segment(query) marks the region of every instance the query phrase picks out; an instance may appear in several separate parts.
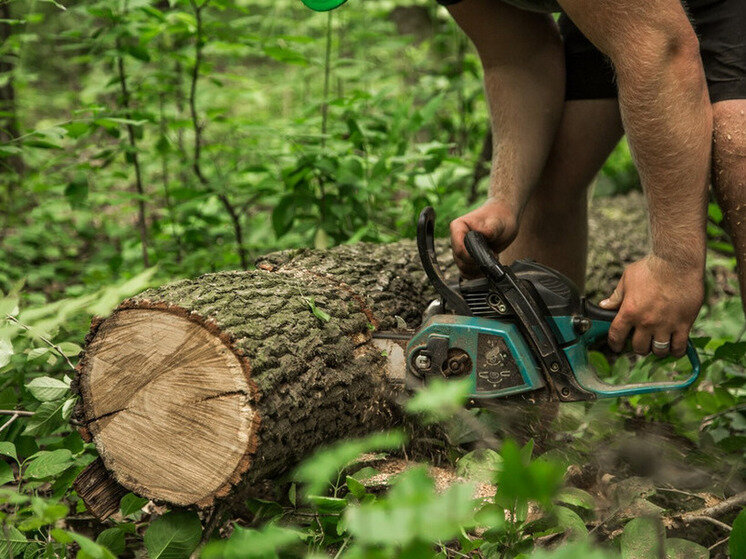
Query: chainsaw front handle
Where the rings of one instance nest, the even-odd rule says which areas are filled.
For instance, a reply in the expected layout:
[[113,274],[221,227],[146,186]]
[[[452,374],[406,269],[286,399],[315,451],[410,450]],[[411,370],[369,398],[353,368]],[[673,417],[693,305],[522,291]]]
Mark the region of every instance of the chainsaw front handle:
[[[701,364],[699,355],[689,340],[687,344],[686,354],[692,367],[692,372],[687,378],[680,381],[666,381],[643,383],[635,383],[618,385],[605,382],[598,377],[593,367],[586,361],[583,366],[574,367],[576,377],[580,385],[587,390],[593,392],[600,398],[627,396],[685,389],[694,383],[700,375]],[[590,322],[590,327],[582,336],[584,346],[589,346],[595,342],[607,336],[612,322],[616,315],[616,311],[607,310],[585,301],[584,306],[585,316]]]

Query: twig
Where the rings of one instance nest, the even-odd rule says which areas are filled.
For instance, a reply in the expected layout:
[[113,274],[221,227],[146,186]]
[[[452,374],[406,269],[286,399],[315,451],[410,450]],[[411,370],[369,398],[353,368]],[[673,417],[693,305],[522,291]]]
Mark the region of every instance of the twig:
[[461,557],[470,558],[470,555],[464,554],[464,553],[452,548],[440,543],[436,545],[448,555],[449,552],[453,554],[457,555]]
[[733,412],[746,411],[746,404],[742,403],[713,414],[705,416],[701,421],[700,428],[701,429],[705,427],[711,423],[715,419]]
[[225,511],[224,505],[219,504],[213,507],[208,514],[205,523],[205,527],[199,544],[190,557],[190,559],[196,559],[199,555],[201,550],[209,540],[215,530],[219,525]]
[[701,509],[682,515],[682,520],[686,520],[687,517],[692,516],[704,516],[718,518],[723,516],[736,509],[746,506],[746,490],[733,496],[715,505]]
[[12,417],[1,426],[0,427],[0,432],[1,432],[11,425],[19,416],[19,415],[20,414],[16,413],[12,415]]
[[709,516],[697,515],[686,515],[686,522],[701,521],[708,522],[717,526],[728,532],[732,531],[732,527],[725,523]]
[[67,363],[71,370],[75,371],[75,367],[69,359],[64,353],[59,346],[55,344],[50,340],[34,331],[34,329],[29,326],[24,324],[19,321],[14,317],[10,315],[6,315],[5,317],[8,321],[12,322],[23,329],[35,335],[42,341],[61,356]]
[[656,492],[657,491],[675,493],[704,500],[705,498],[698,494],[673,488],[667,487],[655,487]]
[[192,168],[196,177],[203,186],[214,192],[227,211],[232,222],[240,261],[243,269],[248,269],[248,258],[243,243],[243,230],[240,220],[240,216],[233,205],[225,194],[215,192],[202,170],[201,163],[202,137],[203,126],[200,122],[196,107],[196,94],[202,60],[202,53],[204,36],[203,31],[202,11],[210,0],[206,0],[200,5],[194,0],[190,0],[190,4],[194,12],[196,24],[196,32],[194,53],[195,57],[191,75],[190,93],[188,101],[194,135],[194,146]]
[[621,509],[621,507],[617,507],[607,515],[607,517],[599,522],[596,526],[589,530],[588,534],[591,535],[602,526],[603,526],[614,518],[615,518]]
[[350,540],[350,536],[344,540],[344,541],[337,552],[334,557],[334,559],[339,559],[339,558],[344,550],[347,546]]
[[727,537],[722,539],[717,542],[708,548],[709,551],[711,551],[717,547],[718,547],[724,543],[728,542],[730,538],[730,536]]
[[0,409],[0,416],[17,415],[21,417],[29,417],[34,415],[34,412],[22,410],[12,410]]

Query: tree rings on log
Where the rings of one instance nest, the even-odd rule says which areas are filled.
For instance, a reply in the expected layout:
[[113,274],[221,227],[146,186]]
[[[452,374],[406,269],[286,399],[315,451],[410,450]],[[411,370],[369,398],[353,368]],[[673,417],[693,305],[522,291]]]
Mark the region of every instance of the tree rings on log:
[[233,347],[230,339],[209,322],[174,305],[151,306],[146,301],[122,306],[95,329],[80,367],[79,388],[85,408],[86,425],[108,470],[116,472],[118,481],[141,496],[178,505],[209,504],[216,497],[226,494],[248,468],[255,448],[259,416],[252,402],[258,390],[252,381],[248,359]]

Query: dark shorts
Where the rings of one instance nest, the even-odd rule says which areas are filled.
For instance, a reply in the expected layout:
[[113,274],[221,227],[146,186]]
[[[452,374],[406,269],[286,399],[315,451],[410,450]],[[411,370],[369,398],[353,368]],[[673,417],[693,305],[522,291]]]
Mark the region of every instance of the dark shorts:
[[[734,99],[746,99],[746,0],[682,0],[689,15],[700,42],[700,49],[710,96],[712,102]],[[567,83],[565,96],[569,100],[607,98],[615,98],[617,94],[614,72],[610,62],[580,31],[566,15],[562,14],[559,19],[560,29],[565,41]],[[509,3],[543,4],[554,0],[508,0]],[[437,0],[444,5],[455,4],[461,0]]]
[[[712,102],[734,99],[746,99],[746,0],[685,0],[684,3],[700,42],[700,49],[710,96]],[[613,70],[610,62],[580,31],[566,15],[562,14],[559,20],[560,28],[565,41],[566,67],[566,98],[570,100],[608,98],[616,98],[617,92]]]

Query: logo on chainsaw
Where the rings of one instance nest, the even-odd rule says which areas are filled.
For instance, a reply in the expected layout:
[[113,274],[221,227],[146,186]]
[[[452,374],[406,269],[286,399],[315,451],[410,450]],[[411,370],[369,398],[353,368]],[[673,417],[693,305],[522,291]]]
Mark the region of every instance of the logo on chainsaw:
[[488,392],[503,388],[507,388],[524,384],[523,379],[518,369],[517,365],[504,340],[498,336],[480,333],[478,343],[477,375],[476,384],[477,392]]

